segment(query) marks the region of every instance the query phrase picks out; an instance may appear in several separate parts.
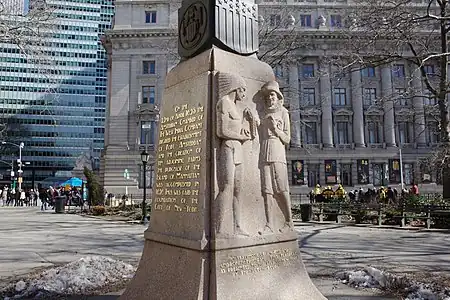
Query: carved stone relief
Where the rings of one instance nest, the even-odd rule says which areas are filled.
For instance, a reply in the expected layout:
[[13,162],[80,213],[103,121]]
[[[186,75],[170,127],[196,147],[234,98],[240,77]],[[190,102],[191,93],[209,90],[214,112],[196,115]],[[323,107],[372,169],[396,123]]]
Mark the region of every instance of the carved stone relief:
[[281,232],[286,232],[292,230],[293,226],[292,219],[286,158],[286,147],[290,142],[290,126],[289,113],[283,105],[284,98],[279,89],[278,83],[274,81],[269,81],[261,89],[265,110],[265,114],[261,124],[261,160],[263,176],[263,185],[262,189],[263,193],[265,209],[266,224],[261,234],[268,233],[272,233],[275,231],[273,217],[273,206],[277,203],[285,218],[283,227],[278,229]]
[[[241,220],[241,211],[242,207],[241,198],[242,183],[245,170],[243,170],[243,164],[245,157],[243,150],[242,144],[255,138],[256,128],[256,121],[249,109],[240,110],[235,102],[242,101],[246,95],[246,84],[243,78],[237,75],[225,73],[217,73],[218,85],[218,102],[216,106],[216,133],[220,141],[218,169],[219,185],[219,193],[216,199],[217,209],[216,234],[219,237],[229,237],[233,235],[242,236],[250,236],[242,227]],[[229,232],[224,225],[232,219],[233,231]],[[246,129],[243,124],[248,121],[250,130]]]
[[[218,153],[218,180],[219,192],[216,198],[216,234],[217,238],[242,237],[250,236],[244,228],[241,218],[242,210],[246,208],[242,198],[243,175],[249,172],[259,172],[262,181],[260,188],[264,202],[265,228],[254,228],[260,235],[289,232],[293,228],[285,147],[290,144],[290,126],[289,113],[283,105],[284,98],[277,82],[273,81],[266,83],[259,92],[264,109],[259,113],[253,113],[251,109],[239,103],[246,97],[246,84],[243,78],[235,74],[223,73],[217,73],[218,89],[218,101],[216,107],[216,134],[220,142]],[[253,170],[244,170],[244,163],[250,156],[244,145],[249,141],[257,143],[259,151],[259,169]],[[274,211],[277,205],[285,220],[274,220],[275,216]]]

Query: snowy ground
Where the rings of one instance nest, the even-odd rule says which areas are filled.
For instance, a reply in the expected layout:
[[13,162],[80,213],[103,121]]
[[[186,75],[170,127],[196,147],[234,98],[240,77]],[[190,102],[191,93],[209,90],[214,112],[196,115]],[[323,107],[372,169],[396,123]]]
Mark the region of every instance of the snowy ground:
[[[412,231],[372,228],[346,227],[334,224],[324,225],[298,223],[296,228],[299,233],[303,259],[308,271],[316,285],[330,300],[399,299],[380,295],[376,290],[345,287],[355,285],[350,278],[365,277],[370,284],[378,284],[382,287],[379,280],[367,273],[367,267],[372,266],[401,278],[405,273],[409,276],[403,281],[394,281],[403,288],[411,288],[410,292],[422,289],[425,293],[427,289],[439,292],[446,292],[437,285],[429,285],[438,279],[450,275],[450,234],[431,231]],[[142,253],[144,228],[140,225],[131,225],[120,222],[111,222],[72,215],[61,215],[48,212],[41,213],[34,208],[0,208],[0,290],[3,283],[12,281],[14,277],[26,274],[41,268],[61,267],[62,264],[73,262],[71,270],[86,270],[78,260],[85,257],[85,262],[95,263],[87,257],[98,256],[108,257],[94,270],[107,272],[108,258],[124,262],[123,270],[128,270],[125,263],[136,265]],[[38,274],[18,285],[19,292],[27,291],[30,287],[37,286],[29,280],[37,280],[64,273],[63,269],[56,269],[60,271],[47,271],[46,275]],[[116,272],[118,277],[110,276],[114,280],[123,280],[128,275]],[[409,298],[416,300],[435,300],[439,298],[429,297]],[[338,272],[341,278],[338,282],[331,279]],[[371,285],[359,282],[358,286]],[[74,290],[81,289],[75,285]],[[424,282],[423,286],[416,282]],[[105,275],[101,279],[110,277]],[[448,282],[450,287],[450,276]]]
[[406,295],[405,300],[450,300],[450,287],[440,286],[436,284],[428,284],[411,280],[406,277],[391,274],[372,267],[368,267],[363,270],[338,272],[336,275],[342,282],[356,288],[374,288],[397,294],[400,296]]
[[[106,257],[98,256],[88,256],[67,264],[38,273],[12,283],[0,291],[0,299],[3,295],[4,300],[21,299],[48,299],[59,298],[63,296],[86,295],[106,287],[112,286],[132,277],[135,271],[135,267],[129,264]],[[405,300],[450,300],[450,287],[446,288],[436,285],[429,285],[419,282],[411,281],[406,278],[387,273],[372,267],[368,267],[363,270],[338,272],[335,276],[343,283],[356,288],[374,289],[397,294]]]
[[106,257],[98,256],[88,256],[61,266],[52,268],[6,286],[3,291],[5,295],[4,300],[17,299],[33,299],[50,298],[56,295],[85,295],[102,288],[116,284],[125,279],[130,279],[134,275],[135,267],[129,264]]

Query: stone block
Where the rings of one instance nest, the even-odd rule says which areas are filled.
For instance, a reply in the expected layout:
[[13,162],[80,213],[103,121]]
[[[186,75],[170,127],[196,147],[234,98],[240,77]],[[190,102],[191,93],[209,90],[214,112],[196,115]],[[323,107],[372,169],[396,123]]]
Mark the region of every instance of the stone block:
[[145,232],[145,247],[136,275],[121,298],[125,300],[150,299],[306,299],[310,300],[325,299],[311,282],[301,260],[296,233],[293,229],[290,207],[284,146],[289,142],[289,123],[287,112],[282,106],[282,97],[270,66],[254,58],[235,55],[216,48],[212,48],[178,65],[168,74],[162,102],[156,165],[156,180],[149,228]]

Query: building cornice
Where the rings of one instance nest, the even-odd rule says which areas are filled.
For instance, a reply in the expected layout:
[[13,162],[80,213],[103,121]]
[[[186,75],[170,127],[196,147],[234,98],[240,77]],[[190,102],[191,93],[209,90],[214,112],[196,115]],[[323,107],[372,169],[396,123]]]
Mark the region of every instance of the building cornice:
[[177,37],[177,32],[173,29],[147,29],[137,28],[135,29],[114,29],[106,32],[107,39],[113,39],[142,38],[166,37]]

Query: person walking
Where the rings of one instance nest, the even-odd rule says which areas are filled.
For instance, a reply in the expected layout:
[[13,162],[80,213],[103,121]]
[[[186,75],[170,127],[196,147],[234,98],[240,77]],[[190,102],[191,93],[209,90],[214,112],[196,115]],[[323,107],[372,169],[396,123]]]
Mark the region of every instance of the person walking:
[[41,201],[41,211],[43,211],[47,209],[47,203],[49,199],[48,199],[49,197],[47,191],[44,189],[42,189],[40,193],[39,193]]
[[20,206],[24,206],[24,201],[26,204],[26,194],[24,190],[22,190],[20,192],[19,203],[18,205]]

